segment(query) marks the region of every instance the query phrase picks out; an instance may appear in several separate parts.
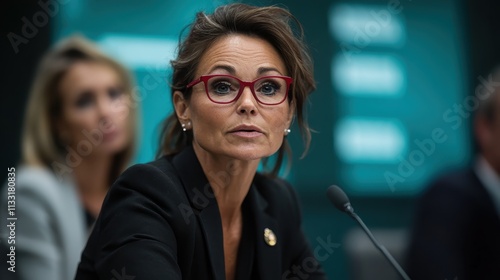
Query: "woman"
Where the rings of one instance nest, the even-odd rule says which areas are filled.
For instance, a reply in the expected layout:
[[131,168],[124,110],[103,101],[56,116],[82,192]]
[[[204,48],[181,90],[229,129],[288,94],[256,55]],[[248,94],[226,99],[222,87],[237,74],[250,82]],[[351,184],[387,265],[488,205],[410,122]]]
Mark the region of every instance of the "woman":
[[[172,61],[173,73],[172,90],[175,113],[167,119],[162,147],[165,156],[152,163],[132,167],[121,176],[110,190],[101,214],[82,256],[76,279],[311,279],[324,279],[324,275],[313,255],[302,231],[297,197],[291,186],[276,176],[287,148],[286,139],[294,114],[307,140],[310,134],[303,115],[303,106],[308,95],[314,88],[312,64],[301,39],[294,36],[288,21],[295,20],[288,11],[277,7],[251,7],[240,3],[219,7],[211,16],[199,12],[188,35],[180,45],[177,59]],[[277,152],[277,163],[272,172],[266,176],[256,172],[260,162]]]
[[[100,52],[93,44],[80,37],[71,37],[56,45],[43,59],[36,76],[28,102],[22,139],[22,164],[14,170],[16,181],[15,202],[16,232],[14,245],[16,257],[16,276],[20,279],[38,279],[65,280],[74,278],[78,263],[92,224],[98,215],[105,196],[112,183],[126,166],[133,154],[136,111],[132,96],[132,82],[126,69]],[[2,237],[7,241],[6,231],[2,228]],[[2,215],[6,215],[6,211],[1,211]]]

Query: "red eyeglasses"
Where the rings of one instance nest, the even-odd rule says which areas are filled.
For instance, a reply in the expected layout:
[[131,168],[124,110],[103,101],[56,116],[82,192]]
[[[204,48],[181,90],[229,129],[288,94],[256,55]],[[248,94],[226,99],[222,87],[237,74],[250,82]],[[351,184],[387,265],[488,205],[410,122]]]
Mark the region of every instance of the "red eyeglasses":
[[263,76],[251,82],[243,81],[231,75],[204,75],[199,78],[186,85],[188,89],[199,83],[203,82],[205,86],[205,90],[208,97],[212,102],[220,104],[228,104],[236,101],[241,95],[244,88],[248,86],[256,100],[260,103],[266,105],[276,105],[280,104],[286,100],[290,86],[293,81],[292,77],[282,76]]

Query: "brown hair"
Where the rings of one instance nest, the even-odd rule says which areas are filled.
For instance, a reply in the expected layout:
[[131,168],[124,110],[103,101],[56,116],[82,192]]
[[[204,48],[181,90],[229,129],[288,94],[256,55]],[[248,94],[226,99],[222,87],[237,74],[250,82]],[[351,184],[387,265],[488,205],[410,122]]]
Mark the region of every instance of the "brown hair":
[[[172,94],[176,91],[182,92],[185,99],[189,100],[191,93],[191,89],[186,89],[186,85],[195,79],[194,75],[201,57],[217,39],[232,34],[241,34],[258,37],[267,41],[277,50],[284,62],[289,75],[293,78],[293,84],[291,85],[289,102],[295,104],[295,112],[300,130],[305,144],[304,156],[307,152],[311,138],[310,130],[305,115],[304,106],[308,96],[315,88],[312,62],[303,39],[303,30],[301,25],[295,17],[286,9],[274,6],[266,7],[256,7],[238,3],[218,7],[210,16],[200,11],[196,16],[195,20],[190,26],[190,31],[185,39],[179,43],[177,59],[171,61],[173,70],[171,90]],[[175,112],[164,121],[159,154],[164,154],[168,155],[177,153],[192,142],[193,136],[191,131],[183,132]],[[270,175],[277,176],[285,155],[290,150],[286,137],[279,151]],[[295,30],[290,24],[295,23]],[[265,164],[268,159],[263,159]]]
[[[64,160],[64,156],[67,152],[58,132],[56,122],[61,117],[62,109],[62,100],[59,85],[65,75],[75,63],[84,61],[102,63],[109,66],[116,71],[123,84],[124,92],[130,99],[131,105],[129,109],[130,122],[132,136],[135,135],[136,125],[136,107],[132,99],[133,81],[129,72],[122,65],[105,55],[92,43],[80,36],[72,36],[60,42],[43,57],[36,74],[30,94],[26,111],[22,136],[22,159],[24,164],[51,167],[54,163]],[[135,140],[133,136],[128,146],[121,152],[114,157],[112,166],[109,172],[110,183],[115,180],[130,160],[134,152]]]

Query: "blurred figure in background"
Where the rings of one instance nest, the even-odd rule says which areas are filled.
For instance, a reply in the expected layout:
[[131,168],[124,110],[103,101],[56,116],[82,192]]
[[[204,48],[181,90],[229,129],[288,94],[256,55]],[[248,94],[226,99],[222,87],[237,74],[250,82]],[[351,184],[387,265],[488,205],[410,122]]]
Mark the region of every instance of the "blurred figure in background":
[[446,175],[435,182],[426,192],[420,200],[408,258],[411,279],[456,279],[460,280],[469,279],[500,279],[500,88],[496,85],[500,83],[500,67],[492,73],[490,87],[481,85],[476,92],[480,92],[479,105],[474,122],[475,135],[480,151],[473,167]]
[[[82,37],[74,36],[59,43],[44,57],[38,70],[29,98],[22,139],[22,164],[15,169],[16,187],[15,194],[16,240],[14,245],[16,249],[16,277],[29,280],[38,279],[65,280],[74,278],[80,255],[109,187],[130,161],[135,146],[136,106],[132,97],[133,84],[128,71],[121,65],[103,54],[91,43]],[[2,227],[1,234],[3,242],[7,243],[8,232]],[[7,209],[6,191],[2,198],[2,209]],[[6,220],[7,211],[1,211],[2,220]]]

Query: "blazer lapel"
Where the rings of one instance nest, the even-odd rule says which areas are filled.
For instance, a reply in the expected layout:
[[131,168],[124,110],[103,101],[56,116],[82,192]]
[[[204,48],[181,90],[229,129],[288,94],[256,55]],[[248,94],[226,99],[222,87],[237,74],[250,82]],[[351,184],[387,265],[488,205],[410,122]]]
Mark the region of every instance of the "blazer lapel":
[[211,265],[214,272],[214,279],[225,279],[225,265],[224,261],[223,238],[222,226],[220,218],[220,213],[218,207],[216,203],[212,203],[202,210],[199,215],[200,225],[201,223],[204,232],[210,258]]
[[[259,278],[257,278],[262,280],[281,279],[281,258],[280,253],[282,250],[282,243],[280,242],[281,236],[277,221],[266,211],[268,207],[268,203],[257,190],[255,185],[251,187],[248,195],[250,200],[256,227],[254,233],[256,237],[256,264],[258,268]],[[270,234],[275,236],[276,245],[272,243],[273,236],[269,236]]]
[[222,226],[219,209],[211,188],[207,179],[191,145],[179,154],[175,156],[172,162],[180,177],[187,195],[191,202],[191,207],[197,218],[204,234],[206,247],[208,252],[213,274],[213,278],[217,280],[225,280],[225,266],[224,261],[223,238]]
[[[221,280],[225,280],[225,271],[222,226],[219,209],[211,188],[192,147],[189,147],[174,157],[172,162],[180,177],[194,212],[199,220],[204,235],[212,269],[214,279]],[[282,250],[282,235],[277,222],[268,212],[268,204],[265,198],[260,194],[255,185],[261,180],[254,180],[254,184],[250,189],[247,197],[250,203],[251,213],[254,218],[256,227],[253,233],[256,238],[255,254],[256,258],[256,263],[260,280],[268,280],[281,279],[281,269],[282,265],[280,253]],[[272,245],[269,241],[269,236],[266,240],[265,233],[266,229],[271,231],[274,235],[276,239],[276,244]]]

